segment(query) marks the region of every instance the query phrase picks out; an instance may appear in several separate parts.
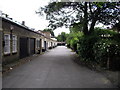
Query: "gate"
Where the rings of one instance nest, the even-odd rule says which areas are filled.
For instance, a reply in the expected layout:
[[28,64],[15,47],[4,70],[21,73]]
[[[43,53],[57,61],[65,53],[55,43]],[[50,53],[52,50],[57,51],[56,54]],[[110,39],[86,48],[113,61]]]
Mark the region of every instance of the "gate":
[[21,37],[20,40],[20,59],[28,56],[28,38],[24,37]]

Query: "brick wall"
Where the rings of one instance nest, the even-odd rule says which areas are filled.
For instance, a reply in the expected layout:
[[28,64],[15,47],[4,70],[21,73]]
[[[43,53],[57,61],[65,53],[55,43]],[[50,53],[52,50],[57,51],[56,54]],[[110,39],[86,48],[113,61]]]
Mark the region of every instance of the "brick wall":
[[[37,37],[40,41],[41,37],[41,35],[35,32],[21,26],[17,25],[17,24],[12,22],[8,20],[3,19],[2,22],[3,20],[2,27],[4,31],[3,30],[3,35],[6,34],[10,34],[10,37],[12,35],[16,35],[17,37],[17,53],[12,53],[12,37],[10,41],[11,46],[10,44],[11,53],[7,55],[6,56],[3,52],[3,62],[10,62],[16,60],[18,60],[20,56],[19,57],[20,47],[19,49],[20,45],[19,47],[20,43],[18,42],[20,42],[20,38],[22,37],[33,38],[35,39],[35,53],[39,53],[37,52],[41,51],[41,47],[37,48],[39,47],[36,47],[37,42],[36,41]],[[28,54],[30,54],[30,50],[29,45],[28,43]]]

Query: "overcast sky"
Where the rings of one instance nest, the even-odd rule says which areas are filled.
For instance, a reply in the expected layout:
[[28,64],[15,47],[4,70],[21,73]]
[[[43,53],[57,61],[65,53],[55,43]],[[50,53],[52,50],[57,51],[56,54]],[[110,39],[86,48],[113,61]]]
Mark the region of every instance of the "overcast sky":
[[[30,27],[31,28],[35,28],[37,30],[42,30],[46,28],[48,24],[48,21],[45,20],[45,16],[44,18],[36,14],[35,11],[37,11],[40,7],[49,4],[47,3],[51,1],[49,0],[0,0],[0,10],[4,13],[8,14],[9,16],[10,17],[19,22],[25,21],[26,26]],[[58,28],[58,29],[54,31],[54,32],[56,36],[62,32],[63,31],[67,33],[69,33],[69,30],[65,28]]]

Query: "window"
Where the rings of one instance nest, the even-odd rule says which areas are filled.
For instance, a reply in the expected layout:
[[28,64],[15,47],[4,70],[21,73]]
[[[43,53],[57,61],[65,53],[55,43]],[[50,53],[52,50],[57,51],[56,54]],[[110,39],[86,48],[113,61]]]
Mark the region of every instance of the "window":
[[13,35],[12,38],[12,51],[13,53],[17,52],[17,36]]
[[9,34],[5,34],[4,37],[4,45],[5,43],[4,50],[4,54],[9,54],[10,52],[10,35]]

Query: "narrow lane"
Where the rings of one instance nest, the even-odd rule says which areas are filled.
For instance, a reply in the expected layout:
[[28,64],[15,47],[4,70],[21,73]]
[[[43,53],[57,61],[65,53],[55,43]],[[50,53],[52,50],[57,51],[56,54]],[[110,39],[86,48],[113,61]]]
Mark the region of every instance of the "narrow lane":
[[90,69],[77,65],[79,64],[74,63],[72,59],[75,53],[73,52],[71,52],[71,50],[63,46],[59,46],[54,49],[50,50],[44,54],[42,55],[41,55],[34,60],[31,61],[16,68],[6,76],[4,77],[3,78],[3,88],[109,88],[113,87],[113,86],[109,80],[108,80],[102,75],[101,74],[94,71],[88,70]]

